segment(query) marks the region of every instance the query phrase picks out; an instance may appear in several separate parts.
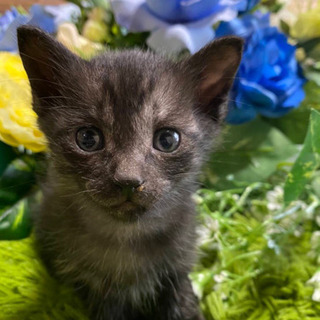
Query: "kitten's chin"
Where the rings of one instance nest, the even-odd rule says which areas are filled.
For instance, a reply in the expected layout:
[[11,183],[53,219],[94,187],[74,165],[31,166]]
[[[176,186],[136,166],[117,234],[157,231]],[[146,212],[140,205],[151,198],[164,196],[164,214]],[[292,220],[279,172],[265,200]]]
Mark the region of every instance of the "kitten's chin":
[[115,207],[109,207],[108,209],[108,213],[115,219],[125,222],[132,223],[138,221],[145,214],[146,210],[146,209],[130,201],[127,201]]

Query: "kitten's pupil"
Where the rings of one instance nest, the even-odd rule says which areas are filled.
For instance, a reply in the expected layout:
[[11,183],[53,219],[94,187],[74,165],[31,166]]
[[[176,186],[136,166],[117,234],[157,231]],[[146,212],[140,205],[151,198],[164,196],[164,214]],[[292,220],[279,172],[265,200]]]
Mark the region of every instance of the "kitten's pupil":
[[180,140],[180,136],[179,133],[172,129],[160,129],[155,133],[154,140],[154,148],[160,151],[165,152],[172,152],[178,148]]
[[84,127],[86,128],[80,128],[77,133],[76,140],[78,145],[82,150],[87,151],[94,151],[98,150],[102,148],[102,134],[100,130],[99,129],[90,127],[88,128]]

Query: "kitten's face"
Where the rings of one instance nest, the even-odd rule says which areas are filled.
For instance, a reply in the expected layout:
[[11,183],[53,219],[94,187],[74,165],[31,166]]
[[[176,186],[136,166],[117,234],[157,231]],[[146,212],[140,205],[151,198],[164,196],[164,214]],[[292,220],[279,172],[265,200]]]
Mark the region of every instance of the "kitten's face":
[[[39,124],[48,138],[51,152],[51,164],[64,183],[58,186],[66,195],[80,193],[89,202],[93,202],[104,209],[115,218],[131,220],[161,206],[174,206],[174,202],[181,201],[193,191],[195,177],[200,168],[212,139],[218,131],[222,113],[220,108],[232,83],[231,79],[236,71],[240,59],[241,41],[233,39],[233,44],[225,45],[232,51],[231,58],[229,52],[223,57],[226,63],[233,66],[216,67],[216,74],[209,78],[210,66],[202,65],[203,60],[209,60],[206,50],[197,58],[179,64],[166,61],[152,54],[133,51],[118,53],[108,53],[89,62],[77,58],[46,35],[35,29],[24,28],[19,36],[20,51],[33,89],[34,107],[39,116]],[[32,48],[32,44],[28,44],[27,40],[39,42],[37,48]],[[42,79],[41,83],[31,79]],[[195,68],[199,70],[197,75]]]
[[164,201],[175,198],[182,199],[178,196],[193,188],[194,172],[198,172],[206,142],[203,130],[205,125],[209,133],[215,126],[209,118],[195,114],[193,93],[188,82],[184,81],[179,74],[180,70],[175,66],[149,55],[136,52],[118,54],[110,54],[92,61],[84,68],[82,76],[75,77],[64,91],[64,106],[40,119],[41,127],[49,138],[54,164],[62,176],[68,175],[70,193],[84,190],[83,197],[88,197],[99,205],[106,207],[111,214],[121,217],[125,214],[132,216],[134,212],[140,214]]

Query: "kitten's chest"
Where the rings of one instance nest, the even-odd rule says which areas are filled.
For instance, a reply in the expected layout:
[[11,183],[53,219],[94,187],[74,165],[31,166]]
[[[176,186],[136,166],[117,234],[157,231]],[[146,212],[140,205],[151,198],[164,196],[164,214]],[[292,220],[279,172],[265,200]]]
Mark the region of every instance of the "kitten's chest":
[[96,292],[103,295],[109,294],[113,296],[117,295],[138,303],[143,299],[155,295],[161,281],[160,279],[167,274],[173,262],[163,251],[158,248],[153,248],[153,254],[142,248],[135,248],[129,245],[122,244],[117,247],[110,245],[96,244],[88,245],[88,239],[79,240],[77,249],[73,251],[72,257],[69,256],[68,262],[63,256],[59,264],[59,259],[56,261],[60,267],[56,268],[62,277],[67,278],[72,277],[72,282],[83,283]]

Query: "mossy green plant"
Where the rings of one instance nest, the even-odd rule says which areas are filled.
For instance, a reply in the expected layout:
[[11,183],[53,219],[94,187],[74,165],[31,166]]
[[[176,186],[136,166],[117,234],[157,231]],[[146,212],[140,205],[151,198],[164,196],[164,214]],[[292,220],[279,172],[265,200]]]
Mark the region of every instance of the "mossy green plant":
[[3,320],[69,320],[88,320],[85,310],[80,301],[72,289],[60,284],[53,278],[49,274],[39,257],[35,248],[33,236],[22,240],[8,241],[0,241],[0,319]]
[[[195,290],[200,299],[202,308],[208,320],[320,320],[320,306],[319,299],[315,297],[314,292],[319,283],[315,283],[311,286],[310,280],[319,268],[318,262],[320,243],[314,237],[319,229],[316,219],[319,215],[319,198],[312,197],[304,202],[293,203],[291,207],[284,209],[270,210],[272,204],[266,200],[266,191],[260,195],[256,193],[253,200],[248,193],[248,189],[258,191],[250,185],[242,195],[246,195],[246,199],[228,191],[224,193],[207,190],[201,191],[198,195],[200,218],[200,240],[199,247],[202,258],[195,271],[191,275]],[[228,202],[232,205],[228,209]],[[222,199],[224,203],[221,208]]]

